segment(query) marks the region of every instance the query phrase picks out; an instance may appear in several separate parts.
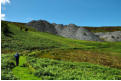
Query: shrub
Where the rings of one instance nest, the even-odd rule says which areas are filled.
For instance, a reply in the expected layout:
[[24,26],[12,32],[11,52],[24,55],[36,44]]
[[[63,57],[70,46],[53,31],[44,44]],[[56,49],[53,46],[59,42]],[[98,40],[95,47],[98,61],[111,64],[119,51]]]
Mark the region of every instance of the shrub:
[[1,58],[2,59],[1,62],[1,79],[4,80],[15,80],[18,79],[14,76],[12,71],[11,71],[15,66],[15,62],[13,56],[14,55],[5,54],[7,55],[2,55]]
[[1,29],[3,33],[3,34],[7,36],[10,32],[9,27],[7,23],[7,22],[2,21],[1,24]]

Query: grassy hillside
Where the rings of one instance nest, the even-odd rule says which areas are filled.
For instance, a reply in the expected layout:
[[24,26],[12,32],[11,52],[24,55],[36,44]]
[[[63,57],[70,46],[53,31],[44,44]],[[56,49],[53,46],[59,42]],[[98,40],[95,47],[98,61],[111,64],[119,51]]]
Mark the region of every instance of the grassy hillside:
[[[3,54],[2,57],[2,80],[42,80],[40,79],[45,80],[121,80],[121,70],[119,69],[112,68],[99,65],[95,64],[91,64],[86,62],[74,62],[62,61],[56,60],[45,58],[38,58],[30,56],[21,55],[20,59],[20,63],[19,66],[15,66],[14,64],[15,60],[12,59],[12,55],[14,54]],[[9,57],[9,60],[6,60],[8,59]],[[10,62],[8,61],[11,60]],[[7,59],[6,58],[7,56]]]
[[[10,23],[8,22],[7,24],[11,33],[10,32],[9,36],[4,35],[3,30],[1,35],[2,37],[1,42],[2,40],[2,79],[19,79],[23,80],[34,79],[86,79],[121,79],[121,42],[103,42],[87,41],[75,40],[58,36],[51,34],[37,31],[24,25],[24,24],[19,23],[19,25],[15,23]],[[25,60],[21,60],[21,62],[24,61],[20,66],[16,67],[15,66],[15,60],[13,56],[13,53],[14,55],[16,51],[20,53],[22,58],[27,58],[26,63]],[[26,74],[22,74],[23,75],[27,76],[31,76],[32,78],[21,76],[18,75],[22,75],[15,72],[20,71],[24,69],[25,72],[26,70]],[[26,28],[28,28],[28,31],[25,31]],[[102,73],[99,73],[99,68]],[[63,71],[59,74],[58,71]],[[72,68],[74,63],[74,69]],[[3,64],[3,63],[7,63],[8,64]],[[60,66],[57,64],[61,64]],[[50,62],[53,61],[52,63]]]

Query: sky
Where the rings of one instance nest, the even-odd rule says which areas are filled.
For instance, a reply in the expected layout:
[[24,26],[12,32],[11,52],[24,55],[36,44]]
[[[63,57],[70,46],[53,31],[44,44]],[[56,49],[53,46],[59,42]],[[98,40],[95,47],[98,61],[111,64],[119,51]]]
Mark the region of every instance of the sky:
[[75,24],[81,26],[121,26],[121,0],[1,0],[1,16],[2,20],[18,22],[22,22],[26,23],[31,21],[32,20],[40,20],[40,19],[49,21],[50,23],[65,24]]

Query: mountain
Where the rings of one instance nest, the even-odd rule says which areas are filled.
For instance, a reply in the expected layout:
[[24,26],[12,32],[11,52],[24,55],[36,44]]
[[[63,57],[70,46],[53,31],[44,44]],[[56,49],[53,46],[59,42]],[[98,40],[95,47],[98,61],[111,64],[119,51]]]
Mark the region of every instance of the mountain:
[[30,26],[36,29],[41,32],[46,32],[58,35],[69,38],[81,40],[96,41],[101,41],[98,37],[91,32],[84,28],[83,27],[79,27],[73,24],[66,25],[56,24],[51,24],[48,22],[44,20],[39,20],[37,21],[32,21],[26,24],[28,25],[26,26]]
[[[94,41],[121,41],[121,33],[120,35],[121,28],[120,26],[114,27],[83,27],[77,26],[74,24],[65,25],[61,24],[52,23],[52,24],[47,21],[43,20],[38,20],[36,21],[34,20],[30,22],[25,25],[30,26],[36,29],[41,32],[46,32],[54,34],[65,37],[79,40],[83,40]],[[105,32],[109,32],[108,34]],[[102,35],[103,33],[103,37]],[[117,32],[118,31],[120,32]]]

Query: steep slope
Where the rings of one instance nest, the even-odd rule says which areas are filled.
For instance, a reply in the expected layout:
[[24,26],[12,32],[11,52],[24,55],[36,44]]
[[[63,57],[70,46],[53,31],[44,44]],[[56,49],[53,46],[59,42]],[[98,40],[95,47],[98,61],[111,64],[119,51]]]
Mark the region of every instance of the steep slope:
[[70,24],[66,26],[60,25],[56,25],[55,27],[57,31],[57,34],[64,37],[76,39],[81,40],[95,41],[101,41],[97,36],[90,32],[86,29],[82,27],[79,27],[73,24]]
[[96,41],[102,41],[97,37],[95,36],[97,35],[95,35],[86,29],[81,27],[79,27],[73,24],[65,25],[67,26],[60,25],[56,24],[58,25],[54,24],[51,24],[46,21],[42,20],[37,20],[39,21],[32,21],[27,24],[29,26],[31,26],[36,29],[40,31],[41,32],[49,32],[50,33],[59,35],[64,37],[76,39],[81,40]]

